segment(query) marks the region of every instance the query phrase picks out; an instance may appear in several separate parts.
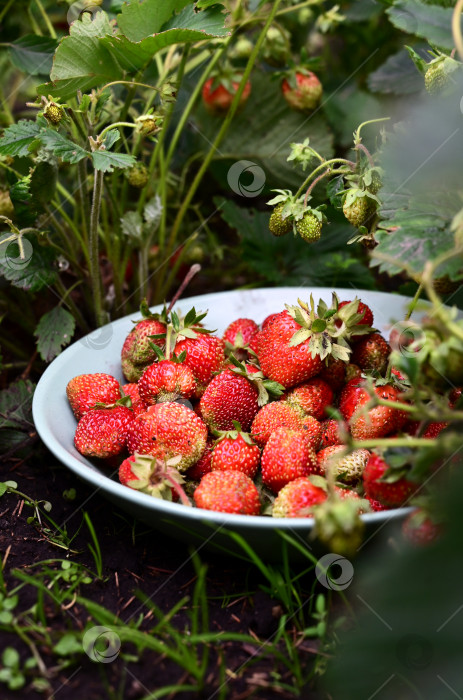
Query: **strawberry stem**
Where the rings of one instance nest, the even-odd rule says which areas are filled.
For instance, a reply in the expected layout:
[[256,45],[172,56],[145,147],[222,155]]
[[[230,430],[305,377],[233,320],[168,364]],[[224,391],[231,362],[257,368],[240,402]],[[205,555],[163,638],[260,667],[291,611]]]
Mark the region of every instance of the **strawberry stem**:
[[323,162],[314,170],[310,173],[297,192],[294,199],[296,199],[302,194],[307,187],[309,183],[316,174],[321,170],[332,164],[337,163],[342,163],[349,167],[350,170],[354,170],[356,166],[355,162],[342,158],[334,158]]
[[167,310],[167,315],[168,315],[191,280],[201,269],[201,265],[197,264],[192,265],[171,301]]

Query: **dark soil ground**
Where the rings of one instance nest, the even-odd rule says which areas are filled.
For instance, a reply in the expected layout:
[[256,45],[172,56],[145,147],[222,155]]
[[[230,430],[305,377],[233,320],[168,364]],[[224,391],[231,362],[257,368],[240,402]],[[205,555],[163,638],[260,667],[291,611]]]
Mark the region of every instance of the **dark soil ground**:
[[[81,585],[79,594],[103,606],[126,624],[143,615],[142,630],[153,628],[153,614],[139,599],[140,590],[166,614],[184,595],[191,597],[198,577],[187,546],[157,534],[117,509],[60,465],[38,444],[29,459],[4,462],[0,467],[0,479],[17,481],[18,489],[34,499],[47,499],[52,505],[50,516],[72,536],[82,526],[71,547],[79,553],[72,554],[48,541],[43,529],[28,521],[34,509],[18,495],[6,493],[0,500],[0,552],[4,562],[4,578],[8,590],[19,584],[14,570],[34,572],[30,565],[49,559],[71,559],[95,571],[95,563],[87,544],[91,541],[87,526],[82,523],[82,507],[87,511],[97,533],[103,560],[103,579]],[[272,653],[262,653],[261,642],[274,639],[283,610],[278,601],[260,587],[266,583],[254,566],[242,561],[201,552],[201,561],[207,565],[207,589],[210,632],[231,631],[250,635],[252,643],[237,641],[211,644],[204,692],[167,693],[164,697],[199,698],[262,698],[268,700],[295,697],[293,673]],[[38,634],[36,644],[46,667],[51,690],[39,693],[30,685],[35,672],[29,672],[27,684],[17,692],[0,685],[0,698],[5,699],[102,700],[138,700],[165,686],[192,683],[186,671],[174,662],[147,648],[136,658],[133,645],[125,645],[112,663],[95,663],[84,653],[71,653],[69,666],[63,669],[57,657]],[[83,629],[88,621],[88,610],[73,599],[64,608],[47,598],[44,602],[46,625],[55,643],[70,630]],[[0,625],[0,650],[12,645],[19,651],[22,663],[31,653],[9,627]],[[305,640],[297,649],[305,677],[309,677],[316,657],[317,643]],[[17,611],[25,610],[37,601],[38,590],[27,584],[21,591]],[[189,623],[187,602],[173,618],[173,626],[182,632]],[[309,682],[299,697],[318,698]],[[76,490],[75,500],[67,500],[62,493],[72,488]],[[283,656],[288,656],[283,641],[278,647]],[[296,643],[298,634],[289,627]],[[220,666],[225,674],[220,678]]]

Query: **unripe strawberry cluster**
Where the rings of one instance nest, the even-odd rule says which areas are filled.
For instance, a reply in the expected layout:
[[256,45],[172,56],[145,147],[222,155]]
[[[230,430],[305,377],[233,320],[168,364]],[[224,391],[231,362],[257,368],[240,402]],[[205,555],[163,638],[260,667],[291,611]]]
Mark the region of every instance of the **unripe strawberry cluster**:
[[[390,468],[386,451],[352,448],[352,442],[416,433],[417,425],[408,420],[402,393],[404,385],[398,371],[391,371],[389,342],[373,328],[373,311],[359,300],[340,302],[334,294],[331,308],[321,301],[315,314],[314,305],[289,306],[268,316],[260,325],[248,318],[234,319],[221,338],[205,330],[194,309],[182,320],[166,313],[139,321],[127,336],[122,349],[122,369],[128,383],[121,387],[114,377],[100,372],[72,378],[67,387],[67,396],[78,423],[75,436],[75,448],[86,457],[106,460],[110,467],[117,467],[121,483],[154,496],[220,512],[281,517],[312,517],[328,498],[354,501],[359,513],[398,507],[406,503],[418,487],[406,474]],[[433,438],[447,425],[437,423],[426,426],[422,436]]]

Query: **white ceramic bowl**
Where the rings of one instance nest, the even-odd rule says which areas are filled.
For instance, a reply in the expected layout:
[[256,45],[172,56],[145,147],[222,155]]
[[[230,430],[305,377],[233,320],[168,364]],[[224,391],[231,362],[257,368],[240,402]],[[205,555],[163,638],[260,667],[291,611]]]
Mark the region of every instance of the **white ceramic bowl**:
[[[228,534],[229,530],[239,533],[264,559],[276,561],[281,555],[281,538],[279,531],[288,534],[309,550],[315,545],[310,538],[313,523],[311,519],[273,519],[269,517],[222,514],[159,500],[121,485],[117,480],[117,475],[101,469],[78,453],[73,442],[76,422],[66,397],[65,389],[69,380],[78,374],[106,372],[123,381],[120,364],[120,352],[124,339],[140,316],[136,312],[105,326],[73,344],[54,360],[41,377],[35,392],[33,402],[33,418],[39,435],[50,451],[67,467],[115,504],[148,524],[158,531],[197,546],[243,553]],[[184,313],[193,306],[199,311],[209,311],[205,321],[208,328],[216,330],[220,336],[230,322],[239,317],[249,317],[259,323],[272,312],[283,310],[285,303],[297,303],[298,297],[307,302],[312,292],[316,303],[322,298],[329,303],[333,289],[329,288],[286,287],[213,293],[181,300],[176,308]],[[404,318],[410,299],[402,296],[361,290],[337,289],[340,300],[351,300],[357,295],[373,310],[375,327],[386,333],[393,323]],[[388,511],[363,515],[369,540],[388,522],[403,517],[409,509],[401,508]]]

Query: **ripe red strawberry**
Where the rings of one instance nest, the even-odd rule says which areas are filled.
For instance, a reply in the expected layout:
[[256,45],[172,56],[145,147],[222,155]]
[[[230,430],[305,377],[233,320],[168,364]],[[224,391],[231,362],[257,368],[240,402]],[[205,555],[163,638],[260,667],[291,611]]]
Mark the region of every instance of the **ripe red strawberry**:
[[[223,83],[217,78],[212,77],[206,81],[202,89],[202,94],[203,102],[209,112],[219,115],[225,114],[229,109],[239,86],[239,81],[229,80]],[[251,84],[248,80],[238,103],[242,106],[247,100],[251,91]]]
[[417,485],[411,482],[402,477],[391,483],[382,480],[389,468],[389,466],[379,454],[372,452],[363,473],[363,478],[365,493],[366,497],[378,501],[386,506],[397,507],[403,505],[411,496],[415,492]]
[[129,383],[122,386],[122,390],[125,395],[130,397],[132,403],[131,405],[134,415],[138,415],[145,412],[148,407],[140,396],[138,387],[138,383]]
[[426,428],[423,433],[422,437],[429,438],[434,438],[438,436],[444,429],[448,427],[449,424],[445,422],[431,422]]
[[257,355],[258,355],[260,346],[260,341],[261,331],[259,331],[253,335],[248,344],[248,350],[251,351]]
[[192,371],[187,365],[169,360],[162,360],[149,366],[143,374],[138,383],[139,391],[140,395],[147,405],[151,405],[163,401],[174,401],[178,398],[183,398],[187,399],[193,396],[196,389],[196,381]]
[[150,336],[155,335],[165,334],[166,330],[166,325],[162,322],[153,318],[146,318],[136,324],[125,339],[121,353],[121,358],[122,370],[128,382],[137,382],[140,378],[146,368],[150,365],[157,359],[157,355],[150,345],[151,342],[160,347],[165,343],[162,339],[151,339]]
[[66,394],[77,421],[91,408],[97,403],[113,404],[121,397],[120,386],[118,381],[111,375],[104,373],[97,373],[93,374],[86,374],[77,376],[70,380],[66,388]]
[[203,419],[208,426],[216,430],[230,430],[234,428],[233,421],[239,422],[244,431],[248,431],[259,409],[258,400],[258,391],[249,380],[226,368],[210,381],[200,401],[200,408]]
[[[321,422],[321,435],[319,445],[321,449],[331,446],[338,445],[342,445],[342,440],[339,433],[340,424],[337,420],[331,419],[327,419]],[[341,423],[343,425],[344,425],[347,430],[347,425]]]
[[313,517],[314,511],[314,507],[326,500],[327,494],[325,490],[314,485],[309,478],[303,476],[296,479],[285,485],[279,492],[274,502],[272,512],[272,517],[285,517],[289,518],[300,517]]
[[281,400],[286,400],[287,403],[304,415],[310,415],[318,419],[324,417],[326,408],[332,404],[334,394],[330,386],[324,381],[318,377],[316,377],[291,389],[284,394]]
[[352,362],[358,365],[360,369],[366,372],[375,371],[383,375],[387,367],[389,356],[391,351],[391,347],[387,341],[378,333],[373,333],[359,339],[355,344],[352,355]]
[[[372,327],[374,318],[372,310],[366,304],[361,301],[359,301],[357,309],[358,313],[363,315],[362,319],[357,323],[360,325],[364,325]],[[340,302],[338,306],[338,310],[342,308],[352,302],[351,301],[344,301]],[[356,336],[354,335],[350,338],[354,342],[359,339],[365,337],[360,335]]]
[[93,408],[86,412],[79,421],[74,438],[74,443],[77,450],[86,457],[103,459],[120,455],[126,446],[127,434],[134,420],[134,415],[132,410],[122,405],[114,405],[104,408]]
[[178,471],[184,472],[201,457],[206,445],[207,435],[207,427],[201,419],[195,412],[183,404],[170,402],[152,405],[146,413],[141,414],[135,418],[129,429],[127,440],[127,445],[129,452],[153,456],[163,460],[179,456],[182,457],[177,466]]
[[286,388],[290,388],[315,376],[321,371],[323,365],[319,355],[312,356],[309,347],[309,340],[305,340],[299,344],[291,346],[290,343],[295,333],[302,328],[290,315],[287,311],[283,311],[260,333],[258,358],[262,371],[266,377],[281,384]]
[[186,356],[183,363],[191,369],[197,382],[197,388],[195,394],[196,399],[200,397],[211,380],[214,374],[218,372],[223,368],[225,361],[225,345],[222,339],[212,335],[198,333],[196,338],[187,337],[176,342],[174,351],[178,358],[182,352],[186,352]]
[[265,318],[261,325],[261,329],[263,330],[267,328],[267,326],[271,325],[275,319],[278,319],[279,315],[279,313],[272,313]]
[[406,541],[412,545],[418,547],[427,546],[436,541],[441,535],[443,531],[442,525],[436,522],[427,514],[425,510],[421,508],[417,508],[409,514],[402,524],[402,534]]
[[294,430],[284,427],[280,427],[273,431],[263,450],[261,460],[263,483],[276,493],[288,483],[299,477],[308,475],[317,471],[317,463],[315,453],[302,430]]
[[258,325],[252,319],[240,318],[228,325],[222,337],[223,341],[230,344],[235,349],[241,349],[247,347],[253,337],[259,330]]
[[333,469],[336,480],[351,485],[355,485],[362,477],[363,472],[371,453],[365,449],[360,449],[354,450],[348,454],[345,454],[345,447],[342,445],[337,445],[324,448],[317,453],[317,461],[320,475],[325,475],[328,469]]
[[[363,382],[353,378],[345,387],[340,395],[339,408],[344,418],[348,422],[352,436],[356,439],[369,439],[387,436],[396,430],[401,428],[407,420],[406,415],[403,411],[383,406],[377,406],[365,412],[362,408],[370,400],[370,396]],[[391,385],[374,386],[374,393],[380,398],[391,401],[398,401],[399,391]]]
[[252,440],[248,434],[236,430],[224,433],[212,450],[212,471],[241,471],[251,478],[255,478],[260,460],[260,449]]
[[254,483],[246,474],[236,471],[216,471],[205,474],[194,493],[194,500],[197,507],[213,511],[249,515],[256,515],[260,514],[261,504],[258,491]]
[[198,461],[188,468],[186,475],[188,478],[194,481],[200,481],[204,475],[212,471],[212,451],[215,441],[211,438],[207,438],[206,446],[202,455]]
[[304,433],[306,438],[311,446],[315,451],[318,449],[321,437],[321,423],[317,419],[312,416],[304,416],[302,419],[302,424],[301,428]]
[[255,442],[261,447],[265,445],[273,431],[280,427],[287,427],[296,430],[302,430],[302,421],[300,416],[297,411],[285,402],[273,402],[262,407],[254,418],[250,431]]
[[321,82],[313,72],[306,70],[298,70],[295,74],[288,79],[284,79],[281,87],[284,98],[291,108],[300,111],[308,112],[314,110],[321,100],[323,89]]

